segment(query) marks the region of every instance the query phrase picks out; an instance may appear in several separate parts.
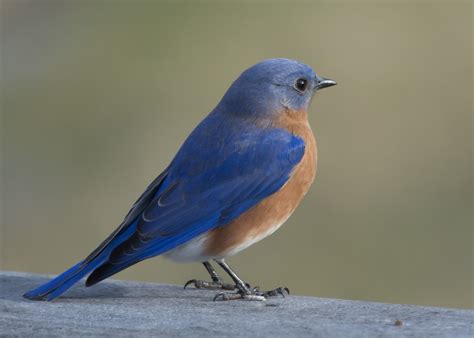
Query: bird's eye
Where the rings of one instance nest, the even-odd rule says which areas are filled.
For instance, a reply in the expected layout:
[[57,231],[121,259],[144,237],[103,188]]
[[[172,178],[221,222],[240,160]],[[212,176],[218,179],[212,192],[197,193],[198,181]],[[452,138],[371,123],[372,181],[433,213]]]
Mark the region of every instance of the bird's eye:
[[303,78],[299,78],[296,82],[294,86],[296,90],[302,93],[303,92],[307,89],[308,83],[308,81],[307,80]]

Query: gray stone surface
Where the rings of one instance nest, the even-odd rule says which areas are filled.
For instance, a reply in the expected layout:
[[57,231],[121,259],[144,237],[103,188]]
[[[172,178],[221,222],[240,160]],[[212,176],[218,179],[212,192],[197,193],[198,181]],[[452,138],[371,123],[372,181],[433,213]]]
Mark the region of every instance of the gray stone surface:
[[[300,336],[333,337],[473,337],[474,310],[453,309],[402,305],[293,296],[260,302],[238,301],[212,302],[215,292],[193,289],[183,290],[181,286],[119,281],[106,281],[92,288],[85,288],[81,285],[77,285],[61,298],[53,302],[30,301],[20,297],[24,292],[47,280],[46,276],[12,272],[0,272],[0,336],[135,336],[279,336],[296,337]],[[401,326],[394,325],[397,320],[402,322]]]

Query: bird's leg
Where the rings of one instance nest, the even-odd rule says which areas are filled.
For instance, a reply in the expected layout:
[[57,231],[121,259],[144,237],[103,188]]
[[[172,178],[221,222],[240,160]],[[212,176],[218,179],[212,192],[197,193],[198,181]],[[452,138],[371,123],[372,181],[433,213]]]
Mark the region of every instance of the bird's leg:
[[193,283],[195,287],[199,289],[203,288],[206,289],[216,289],[233,290],[237,287],[233,284],[225,283],[217,273],[210,263],[207,261],[202,263],[210,275],[212,280],[212,282],[202,280],[198,280],[194,279],[188,281],[184,286],[184,288]]
[[258,287],[251,289],[248,284],[244,283],[230,267],[226,264],[224,260],[215,260],[229,275],[233,279],[236,284],[236,288],[238,289],[237,293],[229,293],[223,292],[219,293],[215,296],[214,300],[233,300],[238,299],[253,300],[262,301],[269,297],[274,296],[281,295],[285,298],[285,290],[289,295],[289,290],[286,288],[279,288],[271,291],[265,292],[260,292]]

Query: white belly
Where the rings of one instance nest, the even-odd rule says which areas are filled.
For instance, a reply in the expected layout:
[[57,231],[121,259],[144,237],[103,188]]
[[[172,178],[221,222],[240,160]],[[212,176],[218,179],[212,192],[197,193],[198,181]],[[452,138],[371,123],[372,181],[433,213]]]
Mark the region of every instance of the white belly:
[[206,255],[205,252],[207,247],[206,242],[208,237],[208,233],[204,233],[177,247],[169,251],[164,254],[165,257],[174,261],[182,263],[197,262],[202,262],[207,261],[213,258]]
[[216,256],[211,256],[206,253],[207,247],[208,233],[203,234],[165,253],[164,257],[177,262],[184,263],[208,261],[214,259],[219,259],[232,256],[254,244],[274,233],[289,217],[271,227],[268,228],[266,232],[256,234],[255,236],[249,237],[239,245],[232,248],[224,254],[218,257]]

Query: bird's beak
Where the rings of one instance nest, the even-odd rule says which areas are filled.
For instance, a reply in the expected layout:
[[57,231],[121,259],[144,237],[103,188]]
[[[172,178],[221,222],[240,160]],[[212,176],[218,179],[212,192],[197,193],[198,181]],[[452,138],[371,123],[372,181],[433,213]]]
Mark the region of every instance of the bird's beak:
[[337,84],[336,81],[329,79],[323,78],[319,78],[319,76],[317,80],[317,84],[315,87],[316,90],[318,90],[332,86],[336,85]]

